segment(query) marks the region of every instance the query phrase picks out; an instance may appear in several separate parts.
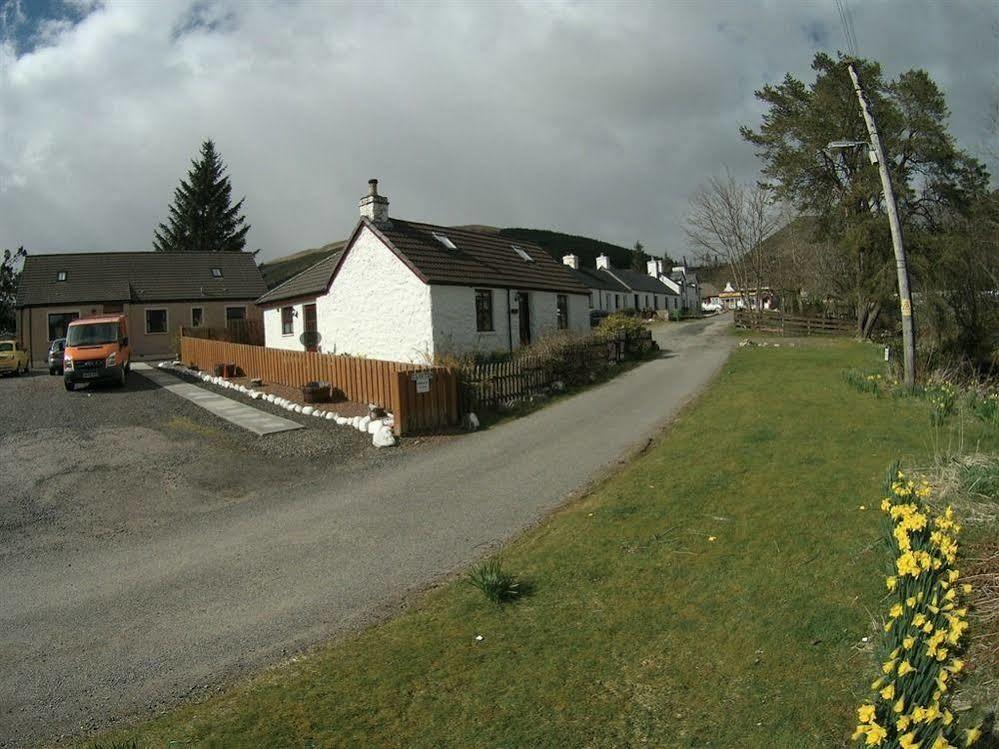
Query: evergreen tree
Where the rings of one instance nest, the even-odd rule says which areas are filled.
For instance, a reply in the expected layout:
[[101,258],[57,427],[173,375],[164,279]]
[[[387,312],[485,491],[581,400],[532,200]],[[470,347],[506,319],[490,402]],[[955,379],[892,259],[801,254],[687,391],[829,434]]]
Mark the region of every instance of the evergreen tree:
[[154,233],[153,250],[160,252],[236,252],[244,250],[246,233],[251,229],[240,212],[245,198],[231,206],[231,186],[225,165],[211,140],[202,143],[200,160],[193,161],[186,181],[182,179],[174,194],[174,202],[169,208],[168,223],[161,223]]
[[19,247],[17,251],[12,251],[8,249],[3,250],[2,260],[0,260],[0,334],[12,333],[16,327],[15,310],[15,300],[21,271],[17,267],[19,263],[27,254],[23,247]]
[[647,262],[649,257],[644,251],[644,246],[640,241],[636,241],[631,256],[631,269],[640,272],[645,273],[647,269]]

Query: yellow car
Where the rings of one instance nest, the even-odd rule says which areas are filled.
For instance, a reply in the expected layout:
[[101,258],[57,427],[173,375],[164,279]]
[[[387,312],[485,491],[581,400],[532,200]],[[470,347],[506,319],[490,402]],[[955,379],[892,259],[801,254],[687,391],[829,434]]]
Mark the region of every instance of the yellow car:
[[28,352],[24,349],[14,340],[0,340],[0,373],[13,373],[16,375],[27,374],[29,367],[29,363]]

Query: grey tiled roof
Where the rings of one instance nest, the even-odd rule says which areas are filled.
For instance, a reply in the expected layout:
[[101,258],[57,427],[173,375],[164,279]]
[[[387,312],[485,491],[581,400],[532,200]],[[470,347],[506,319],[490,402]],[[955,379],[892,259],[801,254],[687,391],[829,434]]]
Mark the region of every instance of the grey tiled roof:
[[587,288],[605,290],[616,292],[626,292],[630,290],[623,284],[606,271],[587,268],[581,268],[577,270],[570,269],[574,276],[576,276]]
[[298,298],[319,296],[325,292],[329,285],[333,273],[343,253],[342,249],[328,256],[269,291],[257,300],[257,304],[263,305],[272,304],[280,301]]
[[[89,252],[31,255],[25,259],[16,300],[17,307],[90,302],[139,302],[197,300],[240,300],[257,298],[267,288],[251,253],[220,253]],[[221,277],[216,278],[212,273],[213,267],[221,270]],[[65,273],[65,281],[58,281],[59,273]]]
[[654,293],[676,295],[669,287],[656,278],[640,272],[627,269],[618,269],[614,268],[609,271],[612,275],[628,287],[628,290]]

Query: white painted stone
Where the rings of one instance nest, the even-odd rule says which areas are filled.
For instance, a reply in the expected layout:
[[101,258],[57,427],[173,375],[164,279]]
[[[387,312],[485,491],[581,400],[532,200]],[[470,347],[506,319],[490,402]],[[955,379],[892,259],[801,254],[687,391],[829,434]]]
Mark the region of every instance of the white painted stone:
[[385,426],[381,426],[373,435],[372,442],[375,447],[386,447],[395,445],[396,441],[395,437],[391,429]]
[[474,431],[478,429],[480,425],[479,419],[475,413],[469,413],[466,420],[467,424],[468,431]]
[[301,412],[305,415],[311,415],[315,409],[313,406],[304,406],[301,410]]
[[325,419],[328,420],[333,420],[337,419],[337,415],[336,414],[331,412],[327,412],[325,415]]
[[367,427],[371,420],[370,417],[365,416],[359,418],[356,424],[356,428],[360,431],[365,432],[367,431]]
[[302,406],[295,404],[294,404],[292,408],[295,413],[301,413],[304,411],[303,410]]
[[372,435],[376,433],[383,425],[383,421],[380,419],[371,419],[367,425],[367,432]]
[[336,423],[341,426],[345,426],[351,421],[347,417],[336,415],[334,418]]

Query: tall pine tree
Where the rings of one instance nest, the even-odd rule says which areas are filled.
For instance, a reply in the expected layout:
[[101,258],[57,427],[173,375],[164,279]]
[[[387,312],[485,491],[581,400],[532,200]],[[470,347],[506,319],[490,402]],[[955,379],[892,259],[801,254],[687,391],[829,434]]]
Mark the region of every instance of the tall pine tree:
[[647,268],[646,267],[649,257],[644,251],[644,246],[640,241],[636,241],[631,256],[631,269],[640,272],[645,273]]
[[236,252],[244,250],[246,233],[251,229],[240,212],[245,198],[231,206],[231,187],[225,164],[211,139],[202,143],[200,160],[193,161],[186,181],[182,179],[174,194],[174,202],[169,208],[168,223],[161,223],[154,233],[153,250],[160,252]]

